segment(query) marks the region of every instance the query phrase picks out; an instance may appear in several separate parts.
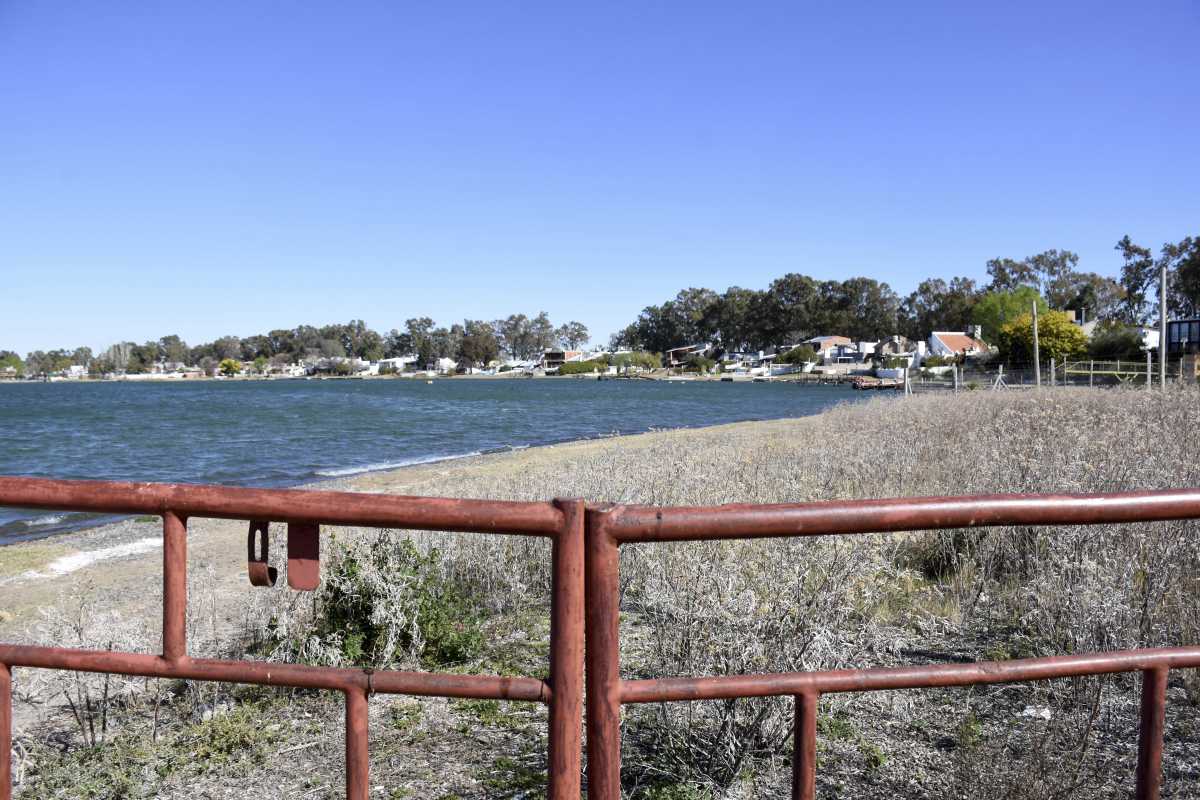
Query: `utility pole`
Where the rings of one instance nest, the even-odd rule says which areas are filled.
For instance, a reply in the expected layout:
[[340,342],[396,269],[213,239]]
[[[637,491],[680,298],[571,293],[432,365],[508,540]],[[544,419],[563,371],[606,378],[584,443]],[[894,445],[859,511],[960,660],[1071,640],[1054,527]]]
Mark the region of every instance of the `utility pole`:
[[1035,384],[1039,389],[1041,385],[1040,355],[1039,344],[1037,303],[1035,299],[1032,304],[1032,318],[1034,359],[1035,373]]
[[1160,331],[1159,352],[1160,386],[1165,392],[1166,386],[1167,329],[1167,269],[1166,260],[1163,259],[1160,270],[1160,285],[1159,289],[1160,301]]

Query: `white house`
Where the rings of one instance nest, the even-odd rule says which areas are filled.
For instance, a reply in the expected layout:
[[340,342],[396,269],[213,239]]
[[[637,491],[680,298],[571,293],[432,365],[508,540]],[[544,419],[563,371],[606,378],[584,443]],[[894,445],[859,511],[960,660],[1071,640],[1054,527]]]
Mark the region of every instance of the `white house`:
[[403,356],[383,359],[375,362],[379,371],[386,371],[385,368],[390,369],[396,372],[403,372],[407,366],[417,363],[420,358],[416,355]]
[[928,350],[931,355],[946,357],[955,357],[960,355],[968,357],[984,354],[989,351],[988,345],[979,338],[979,330],[977,326],[970,333],[954,332],[932,332],[928,340]]

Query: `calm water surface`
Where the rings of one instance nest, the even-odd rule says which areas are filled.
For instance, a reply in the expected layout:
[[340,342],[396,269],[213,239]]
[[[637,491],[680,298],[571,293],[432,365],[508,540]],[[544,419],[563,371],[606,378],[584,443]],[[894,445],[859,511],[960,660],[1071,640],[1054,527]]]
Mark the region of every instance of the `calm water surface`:
[[[511,379],[501,380],[269,381],[241,382],[0,384],[0,475],[278,486],[487,452],[658,428],[687,427],[814,414],[858,395],[845,387],[739,383]],[[96,522],[95,516],[0,508],[0,543],[38,537]]]

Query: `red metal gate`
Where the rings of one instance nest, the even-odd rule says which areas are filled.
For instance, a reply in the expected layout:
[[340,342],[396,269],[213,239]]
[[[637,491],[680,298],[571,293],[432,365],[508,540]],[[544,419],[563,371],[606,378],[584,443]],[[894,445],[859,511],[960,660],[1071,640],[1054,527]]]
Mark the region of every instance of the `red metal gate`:
[[[583,667],[583,603],[584,505],[576,499],[542,503],[463,500],[295,490],[259,490],[219,487],[0,478],[0,505],[48,509],[158,515],[163,518],[163,653],[157,655],[0,644],[0,800],[11,799],[11,668],[29,667],[205,681],[231,682],[340,691],[345,695],[346,795],[351,800],[368,798],[368,699],[372,693],[384,693],[542,702],[549,705],[549,796],[555,800],[579,798]],[[549,678],[482,676],[319,667],[273,663],[189,658],[186,645],[187,521],[189,517],[243,519],[258,525],[270,521],[306,526],[319,524],[544,536],[551,538],[553,563]],[[307,546],[303,554],[288,552],[303,582],[311,586],[313,543],[302,526],[296,539]],[[252,537],[251,576],[255,573]]]
[[815,797],[817,705],[820,694],[1000,683],[1142,670],[1143,680],[1136,795],[1139,800],[1158,798],[1168,670],[1200,666],[1200,646],[1151,649],[996,662],[793,673],[621,680],[619,656],[619,549],[622,544],[870,533],[1006,525],[1074,525],[1200,518],[1200,490],[1096,495],[1020,495],[926,498],[778,505],[689,508],[608,507],[588,509],[586,571],[587,701],[588,797],[592,800],[620,800],[621,704],[789,695],[795,697],[793,797],[808,800]]
[[[11,798],[11,668],[26,667],[323,689],[342,692],[346,699],[346,790],[350,800],[364,800],[368,794],[367,704],[372,692],[542,702],[549,704],[549,796],[554,800],[580,796],[580,735],[585,627],[587,651],[588,796],[594,800],[620,800],[620,704],[780,695],[796,697],[793,797],[814,798],[817,703],[823,693],[987,684],[1130,671],[1144,673],[1136,785],[1138,798],[1158,798],[1168,670],[1200,666],[1200,647],[1162,648],[998,662],[815,672],[625,680],[620,677],[618,622],[618,558],[620,545],[651,542],[831,535],[1007,525],[1078,525],[1200,518],[1200,490],[1090,495],[1021,495],[907,499],[792,505],[657,509],[644,507],[585,506],[581,500],[528,503],[310,491],[0,478],[0,506],[157,515],[163,517],[163,653],[155,655],[0,644],[0,800]],[[289,583],[311,589],[319,547],[315,524],[546,536],[552,543],[551,649],[548,679],[352,669],[189,658],[186,645],[187,521],[191,516],[250,520],[250,575],[257,582],[274,582],[263,557],[255,555],[254,540],[271,521],[291,524]]]

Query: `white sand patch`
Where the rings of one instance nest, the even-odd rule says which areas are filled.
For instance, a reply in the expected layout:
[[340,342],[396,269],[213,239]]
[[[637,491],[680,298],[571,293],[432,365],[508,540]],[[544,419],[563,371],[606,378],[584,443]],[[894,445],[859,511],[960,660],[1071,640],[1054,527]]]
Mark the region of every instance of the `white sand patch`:
[[27,573],[25,575],[42,577],[59,576],[71,573],[97,562],[149,552],[162,546],[162,537],[152,537],[110,547],[75,553],[55,559],[46,568],[46,572]]

